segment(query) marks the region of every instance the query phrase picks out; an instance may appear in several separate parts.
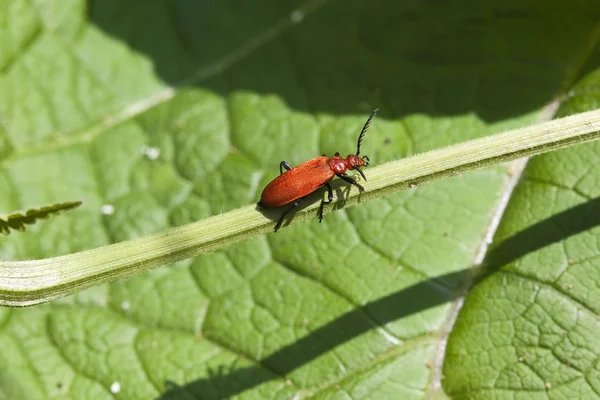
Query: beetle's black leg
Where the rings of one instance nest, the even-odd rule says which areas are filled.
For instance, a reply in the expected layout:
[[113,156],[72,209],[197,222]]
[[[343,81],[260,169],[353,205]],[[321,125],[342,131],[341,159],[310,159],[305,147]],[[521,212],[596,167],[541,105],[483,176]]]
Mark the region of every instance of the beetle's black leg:
[[280,166],[280,175],[284,173],[283,171],[284,167],[286,170],[291,170],[292,168],[290,164],[285,161],[281,161]]
[[288,213],[299,205],[304,199],[304,197],[295,201],[290,208],[283,212],[274,229],[275,233],[280,228],[283,222],[285,217]]
[[340,175],[336,175],[345,181],[351,184],[356,186],[361,192],[365,189],[352,178],[344,174],[338,174]]
[[[333,200],[333,194],[332,189],[329,183],[323,185],[327,188],[328,192],[328,199],[327,204],[330,204]],[[325,203],[326,205],[325,199],[322,199],[319,211],[319,222],[321,223],[323,219],[323,210]]]

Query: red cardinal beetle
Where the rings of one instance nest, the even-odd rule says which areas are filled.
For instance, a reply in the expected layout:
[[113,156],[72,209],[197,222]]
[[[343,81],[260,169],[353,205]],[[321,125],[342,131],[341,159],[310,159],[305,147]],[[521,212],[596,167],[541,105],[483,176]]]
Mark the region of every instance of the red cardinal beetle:
[[[333,201],[333,192],[329,183],[336,176],[351,184],[356,186],[362,191],[363,187],[350,177],[345,174],[346,170],[357,170],[366,182],[366,178],[360,167],[368,165],[369,160],[368,156],[359,157],[361,141],[378,109],[375,109],[370,115],[358,137],[356,154],[350,154],[344,160],[337,151],[334,156],[330,158],[324,155],[310,160],[296,167],[292,167],[285,161],[280,162],[280,175],[268,184],[263,191],[258,205],[266,208],[277,207],[293,203],[281,216],[274,228],[275,232],[280,228],[285,216],[302,202],[304,198],[322,187],[326,187],[328,191],[328,204]],[[326,199],[322,199],[319,211],[319,223],[323,218],[323,209]]]

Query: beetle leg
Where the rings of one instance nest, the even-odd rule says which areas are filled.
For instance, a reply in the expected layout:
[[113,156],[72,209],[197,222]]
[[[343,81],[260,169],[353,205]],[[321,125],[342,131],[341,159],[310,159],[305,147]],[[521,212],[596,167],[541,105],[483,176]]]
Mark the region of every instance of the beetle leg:
[[338,174],[340,175],[336,175],[345,181],[351,184],[356,186],[361,192],[365,189],[352,178],[344,174]]
[[285,161],[281,161],[280,166],[280,175],[284,173],[283,170],[284,167],[287,170],[291,170],[292,168],[290,164]]
[[[323,185],[327,188],[328,192],[328,199],[327,204],[330,204],[333,200],[333,194],[332,189],[329,183]],[[323,217],[323,210],[325,203],[325,199],[322,199],[319,211],[319,221],[321,224]]]
[[288,213],[299,205],[304,199],[304,197],[295,201],[290,208],[289,208],[285,211],[283,213],[277,223],[274,229],[275,233],[280,228],[283,222],[285,217]]

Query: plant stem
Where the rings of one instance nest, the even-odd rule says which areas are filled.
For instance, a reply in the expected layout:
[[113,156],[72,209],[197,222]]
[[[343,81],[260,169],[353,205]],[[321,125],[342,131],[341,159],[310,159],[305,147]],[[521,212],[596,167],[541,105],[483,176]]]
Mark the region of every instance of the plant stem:
[[[27,306],[70,295],[92,286],[113,281],[176,261],[204,254],[271,231],[282,210],[261,210],[254,204],[200,221],[144,237],[77,253],[42,260],[20,261],[0,261],[0,306]],[[600,137],[600,109],[518,129],[424,153],[368,169],[368,182],[364,184],[366,191],[360,194],[354,186],[347,190],[345,182],[336,182],[333,189],[341,189],[345,196],[324,207],[326,212],[384,196],[404,189],[442,178],[523,157],[530,156],[594,140]],[[296,223],[316,216],[320,198],[324,195],[319,191],[313,195],[314,202],[294,215],[291,223]]]

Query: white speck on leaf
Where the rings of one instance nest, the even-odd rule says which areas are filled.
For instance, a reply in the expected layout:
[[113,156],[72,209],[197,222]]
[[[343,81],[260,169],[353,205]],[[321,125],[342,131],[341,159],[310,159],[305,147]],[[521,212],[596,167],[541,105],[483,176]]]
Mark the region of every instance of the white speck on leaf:
[[121,308],[124,310],[129,310],[131,306],[130,302],[128,301],[123,301],[121,304]]
[[109,204],[106,204],[101,207],[101,213],[105,215],[111,215],[114,213],[115,209],[113,205]]
[[141,152],[147,159],[151,160],[155,160],[159,157],[161,152],[159,148],[155,147],[146,146],[142,146],[141,151]]
[[121,391],[121,387],[120,382],[116,381],[112,383],[110,389],[111,393],[115,394],[120,392]]

